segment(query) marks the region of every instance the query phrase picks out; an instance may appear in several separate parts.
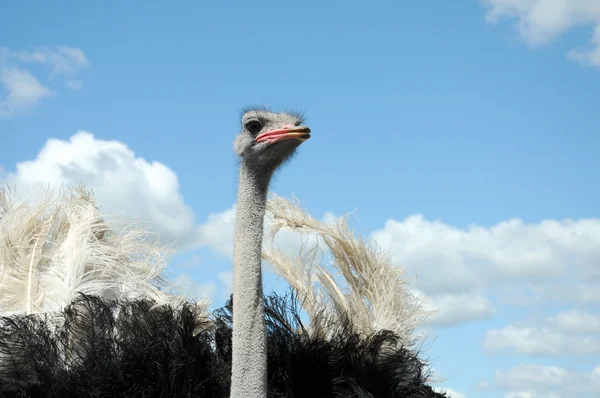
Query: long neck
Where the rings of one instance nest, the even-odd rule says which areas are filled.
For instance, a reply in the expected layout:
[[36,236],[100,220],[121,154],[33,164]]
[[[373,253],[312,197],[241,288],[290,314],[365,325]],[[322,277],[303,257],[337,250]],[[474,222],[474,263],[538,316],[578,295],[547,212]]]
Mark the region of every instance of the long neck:
[[239,182],[235,228],[233,263],[234,268],[233,285],[233,314],[231,398],[267,398],[267,355],[261,263],[262,243],[267,192],[271,174],[262,175],[246,168],[242,162]]

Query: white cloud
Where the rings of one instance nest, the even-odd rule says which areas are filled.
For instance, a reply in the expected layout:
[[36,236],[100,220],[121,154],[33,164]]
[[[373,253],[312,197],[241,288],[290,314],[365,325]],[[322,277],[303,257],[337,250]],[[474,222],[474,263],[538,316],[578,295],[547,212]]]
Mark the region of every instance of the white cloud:
[[567,311],[561,311],[554,316],[541,320],[529,320],[520,324],[509,325],[501,329],[492,329],[487,332],[483,342],[484,349],[490,352],[499,352],[510,350],[518,354],[544,356],[584,355],[589,354],[600,354],[600,314],[590,312],[577,309],[572,309]]
[[584,304],[600,304],[600,290],[597,285],[583,284],[574,285],[571,291],[571,295],[573,299],[580,302]]
[[482,0],[487,9],[486,20],[491,23],[497,23],[503,19],[512,18],[517,19],[517,25],[520,36],[530,45],[536,46],[548,43],[560,35],[578,26],[595,26],[595,32],[587,46],[571,50],[569,57],[583,63],[600,67],[600,3],[596,0]]
[[25,70],[17,68],[0,68],[0,85],[6,90],[5,98],[0,100],[0,117],[7,117],[27,110],[36,105],[42,99],[51,95],[52,93],[50,89],[39,82],[39,80],[29,72]]
[[595,305],[600,304],[600,287],[598,283],[590,280],[584,281],[568,280],[568,278],[564,277],[548,281],[538,281],[507,285],[502,287],[503,291],[499,301],[503,304],[518,306],[539,306],[545,304],[552,304],[586,306]]
[[600,67],[600,23],[598,23],[595,28],[593,37],[590,44],[585,48],[573,49],[568,53],[568,57],[577,61],[584,65],[590,65]]
[[202,261],[202,259],[200,255],[196,254],[187,260],[182,263],[183,267],[188,269],[192,268],[196,268],[201,265]]
[[588,334],[586,333],[595,333],[600,334],[600,315],[585,311],[576,309],[573,309],[568,311],[560,311],[556,316],[549,319],[549,322],[556,324],[558,329],[567,332]]
[[494,387],[508,391],[505,397],[510,398],[573,398],[597,396],[600,392],[600,366],[598,366],[589,373],[570,371],[564,368],[556,366],[547,366],[527,364],[522,364],[507,370],[500,370],[495,373]]
[[530,327],[521,327],[510,325],[500,329],[495,329],[488,331],[484,340],[484,348],[491,352],[498,352],[509,349],[518,354],[544,356],[576,355],[589,354],[600,354],[600,341],[597,337],[589,336],[583,339],[572,336],[567,336],[559,332],[544,328]]
[[146,161],[121,142],[97,139],[90,133],[82,131],[73,135],[68,141],[49,139],[40,151],[35,159],[18,163],[15,172],[8,174],[4,183],[16,186],[19,193],[24,194],[30,190],[41,185],[53,187],[63,184],[67,186],[82,184],[94,190],[95,196],[104,214],[135,218],[150,224],[151,229],[157,233],[164,242],[178,240],[181,248],[199,244],[197,228],[194,212],[185,204],[180,192],[177,175],[163,163]]
[[55,49],[44,48],[33,51],[13,51],[6,47],[0,47],[0,85],[5,92],[0,99],[0,117],[8,117],[21,115],[29,111],[44,98],[54,94],[50,88],[42,83],[25,67],[31,64],[47,65],[50,69],[49,78],[53,79],[61,75],[69,76],[64,85],[73,90],[79,90],[83,85],[83,81],[74,78],[77,69],[89,66],[89,62],[83,51],[77,48],[59,46]]
[[550,301],[569,302],[586,305],[600,301],[598,272],[600,268],[600,219],[568,220],[544,220],[536,224],[527,224],[518,219],[503,221],[489,227],[471,225],[462,229],[437,221],[426,220],[422,215],[412,215],[402,221],[388,220],[382,229],[374,231],[371,236],[382,248],[389,251],[394,263],[409,270],[409,274],[417,274],[414,282],[427,298],[429,309],[439,309],[429,320],[429,324],[437,326],[452,326],[471,320],[484,319],[494,314],[494,309],[488,297],[493,294],[500,302],[521,305],[539,305]]
[[33,51],[15,51],[10,53],[12,57],[23,63],[32,63],[45,64],[51,66],[51,76],[55,77],[62,74],[73,74],[78,67],[89,67],[89,61],[82,50],[78,48],[67,47],[63,46],[59,46],[55,49],[44,48]]
[[231,208],[219,213],[210,213],[207,220],[199,226],[198,230],[200,242],[205,246],[223,255],[228,258],[232,258],[233,248],[234,225],[235,215],[235,205],[231,207]]
[[419,278],[418,283],[427,293],[461,292],[505,283],[554,280],[571,269],[576,271],[583,277],[587,278],[596,275],[600,262],[600,219],[577,220],[545,220],[537,224],[526,224],[518,219],[501,222],[490,227],[472,225],[465,229],[456,228],[438,221],[429,221],[420,215],[407,217],[404,221],[388,220],[383,228],[372,233],[371,237],[377,241],[382,248],[390,251],[395,262],[416,272]]
[[485,296],[470,294],[443,294],[428,297],[426,303],[427,310],[434,310],[438,311],[428,318],[427,323],[432,326],[443,327],[452,327],[467,321],[485,319],[491,317],[495,311],[489,300]]

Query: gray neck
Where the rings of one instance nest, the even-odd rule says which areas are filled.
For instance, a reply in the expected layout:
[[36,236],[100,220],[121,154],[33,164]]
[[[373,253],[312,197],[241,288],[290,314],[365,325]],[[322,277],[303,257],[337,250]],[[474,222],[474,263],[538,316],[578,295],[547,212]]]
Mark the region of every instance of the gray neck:
[[266,332],[265,328],[261,260],[264,219],[268,187],[272,174],[262,175],[245,167],[242,160],[238,192],[235,228],[233,263],[234,268],[233,285],[233,316],[231,398],[267,398],[267,361]]

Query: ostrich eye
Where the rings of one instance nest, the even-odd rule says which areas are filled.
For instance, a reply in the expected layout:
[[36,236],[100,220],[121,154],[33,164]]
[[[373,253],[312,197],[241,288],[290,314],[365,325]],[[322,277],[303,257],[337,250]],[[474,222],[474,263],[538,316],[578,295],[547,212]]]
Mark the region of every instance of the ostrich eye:
[[250,133],[254,135],[258,133],[262,129],[262,125],[257,121],[254,120],[250,121],[245,125],[246,130]]

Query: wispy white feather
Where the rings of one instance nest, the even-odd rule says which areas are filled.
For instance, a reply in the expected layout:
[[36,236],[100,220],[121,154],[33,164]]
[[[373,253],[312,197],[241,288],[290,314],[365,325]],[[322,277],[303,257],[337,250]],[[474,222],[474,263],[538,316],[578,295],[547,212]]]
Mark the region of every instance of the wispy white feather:
[[379,249],[376,244],[354,236],[348,225],[348,215],[341,217],[330,223],[321,222],[302,210],[298,204],[286,199],[273,195],[268,203],[268,211],[272,219],[271,240],[282,230],[292,230],[304,235],[317,235],[331,254],[330,265],[322,264],[318,259],[317,252],[321,250],[319,245],[309,248],[303,247],[297,255],[291,256],[271,245],[266,247],[263,253],[263,258],[273,265],[275,272],[284,278],[298,292],[300,300],[311,321],[311,330],[323,330],[314,323],[335,320],[344,314],[349,314],[354,325],[361,331],[365,333],[386,329],[392,330],[401,336],[403,344],[412,345],[419,339],[413,333],[416,328],[421,325],[429,314],[417,297],[411,294],[403,277],[405,270],[392,264],[389,254]]
[[[55,312],[71,302],[78,292],[113,299],[145,297],[155,300],[157,304],[175,304],[184,299],[178,292],[175,286],[168,283],[164,273],[170,252],[164,247],[149,239],[151,235],[140,226],[131,224],[119,227],[118,223],[104,221],[91,193],[81,186],[56,193],[49,189],[17,199],[12,190],[0,189],[0,314]],[[199,301],[198,305],[204,310],[209,306],[207,301]]]

